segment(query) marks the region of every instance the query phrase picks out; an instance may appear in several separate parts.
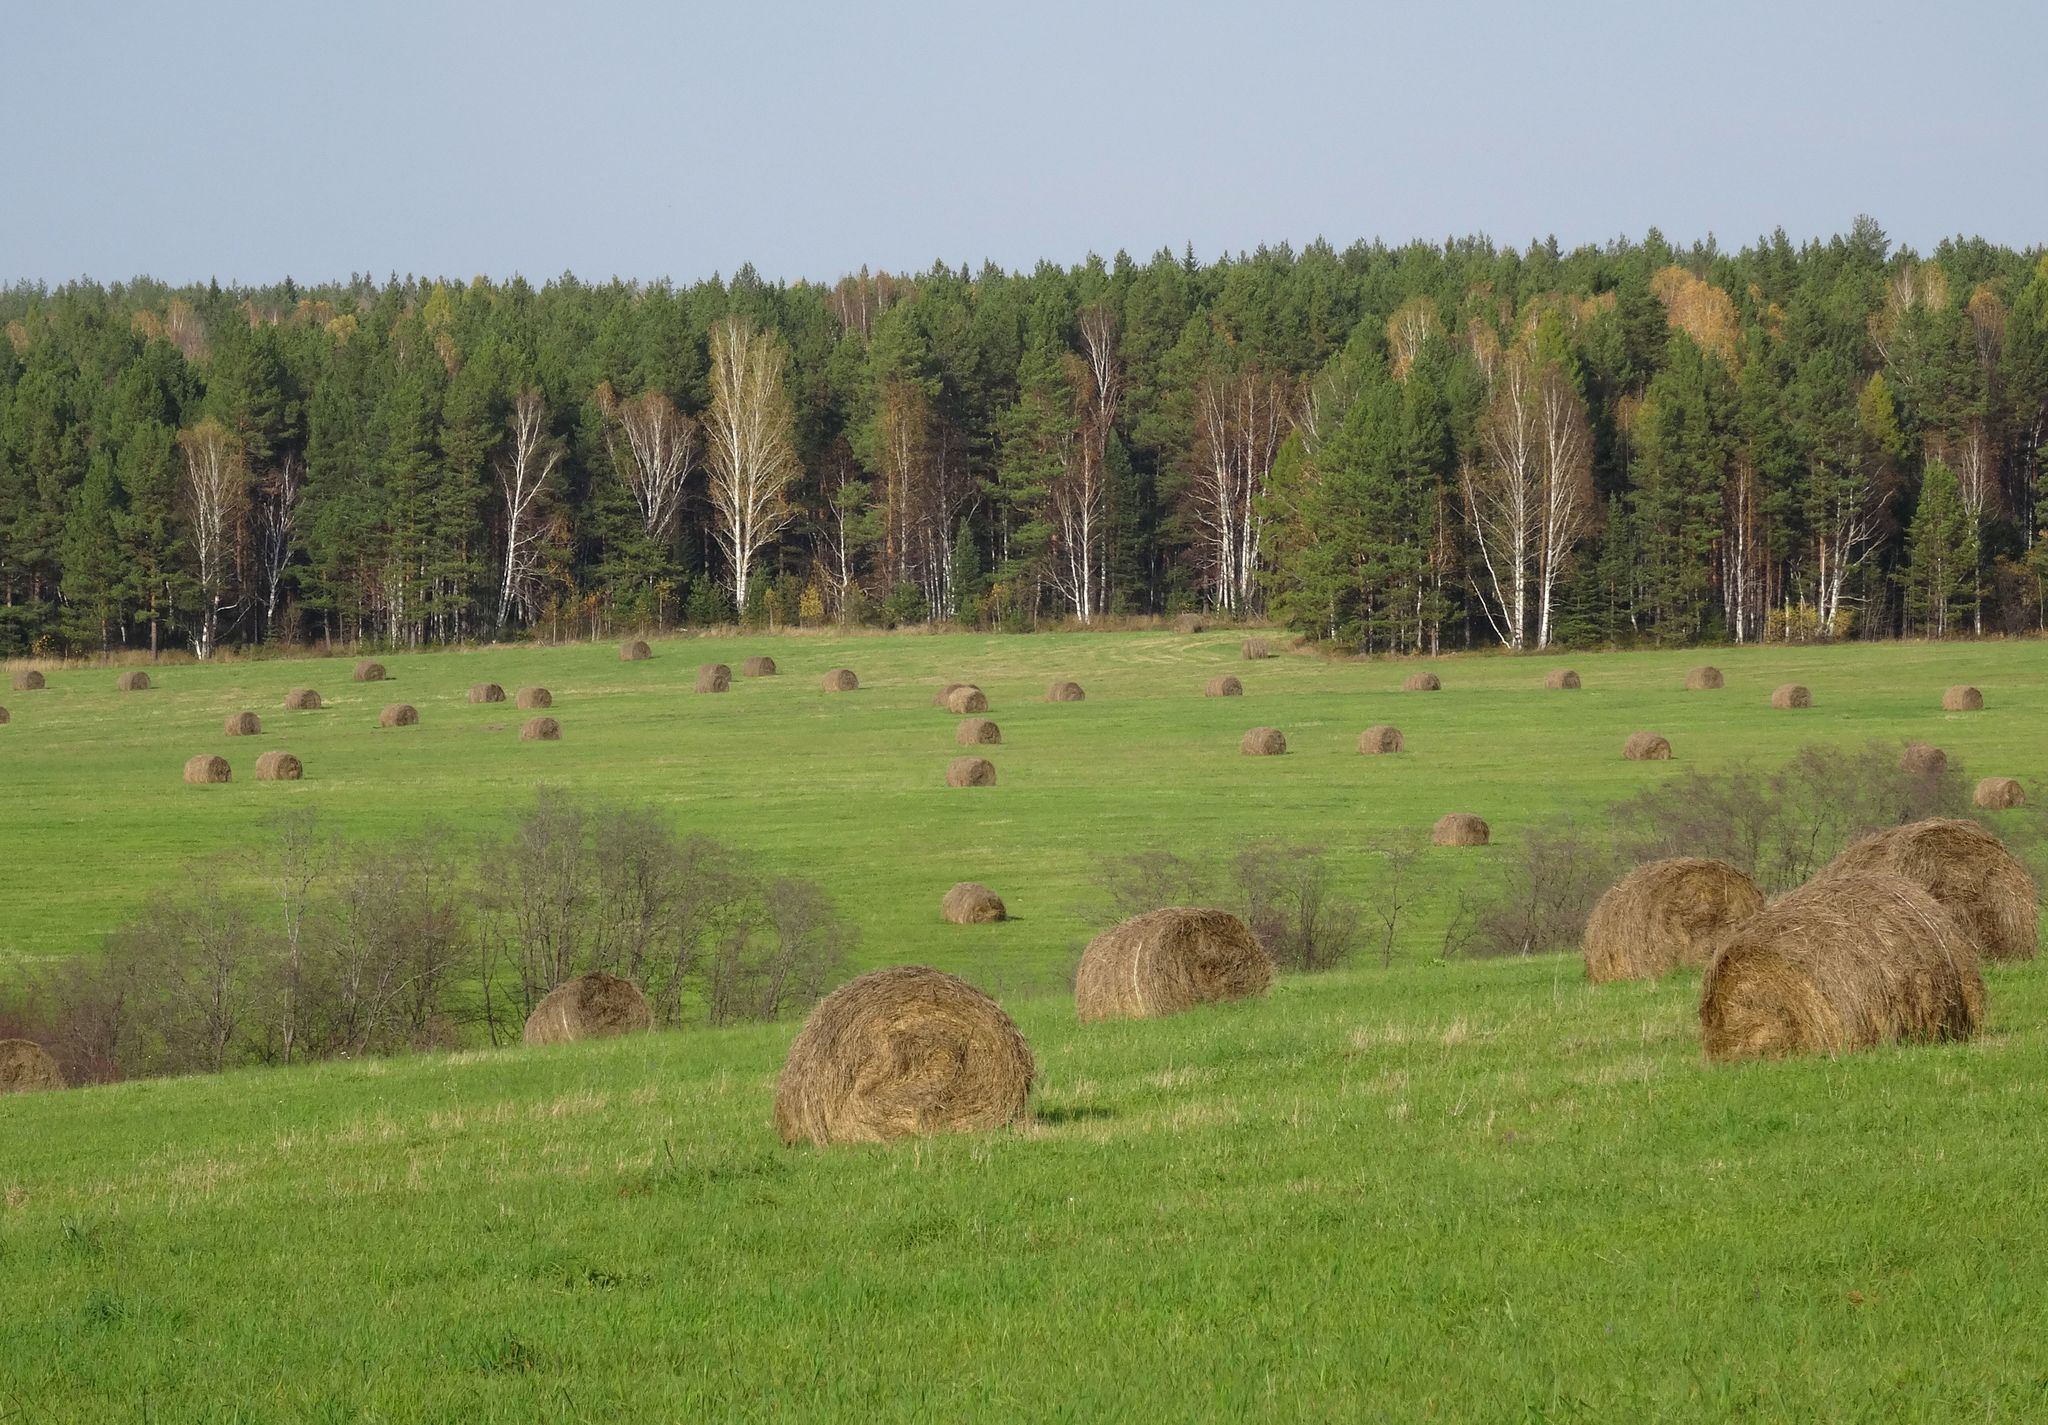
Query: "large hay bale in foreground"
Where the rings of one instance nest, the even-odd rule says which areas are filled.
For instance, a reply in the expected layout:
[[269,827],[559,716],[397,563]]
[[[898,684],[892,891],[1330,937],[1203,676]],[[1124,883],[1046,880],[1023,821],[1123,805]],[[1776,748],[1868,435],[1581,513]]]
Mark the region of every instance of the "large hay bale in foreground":
[[419,720],[417,710],[412,705],[402,704],[387,705],[380,714],[379,725],[384,728],[396,728],[416,725]]
[[1271,657],[1271,651],[1267,640],[1263,638],[1247,638],[1241,643],[1240,655],[1243,660],[1250,661],[1264,660]]
[[258,758],[255,767],[255,778],[260,781],[302,780],[304,768],[301,760],[290,752],[278,749],[264,751]]
[[824,691],[837,693],[857,690],[859,685],[858,678],[851,669],[839,668],[827,672],[820,681]]
[[546,687],[524,687],[519,690],[516,696],[516,707],[522,710],[532,710],[550,708],[552,704],[552,694]]
[[1240,680],[1233,675],[1219,674],[1209,680],[1204,689],[1204,695],[1208,697],[1231,697],[1243,695],[1243,686]]
[[946,774],[947,786],[956,788],[994,786],[997,780],[996,770],[991,762],[984,758],[967,756],[954,759],[949,765]]
[[776,1086],[774,1113],[777,1131],[785,1143],[883,1142],[907,1136],[992,1130],[1024,1117],[1036,1069],[1030,1049],[1012,1021],[992,999],[957,977],[923,966],[901,966],[865,974],[841,987],[816,1007],[795,1039]]
[[619,661],[642,661],[651,658],[651,647],[643,640],[631,640],[621,645],[619,652]]
[[1981,779],[1974,789],[1973,800],[1976,807],[1988,809],[2010,809],[2025,805],[2026,799],[2021,783],[2016,778],[1995,776]]
[[1002,921],[1007,918],[1006,907],[1001,898],[986,885],[963,881],[950,888],[942,900],[942,915],[947,922],[963,925]]
[[1270,727],[1256,727],[1245,731],[1240,742],[1240,753],[1247,756],[1262,756],[1281,755],[1286,752],[1286,741],[1283,733],[1278,729]]
[[228,736],[243,736],[260,735],[262,730],[260,718],[252,711],[242,711],[228,715],[224,722],[224,734]]
[[117,691],[130,692],[148,690],[151,685],[149,674],[140,670],[128,670],[117,676],[116,685]]
[[1546,675],[1544,685],[1547,690],[1578,690],[1582,686],[1580,676],[1572,669],[1553,670]]
[[374,682],[386,680],[387,671],[381,663],[370,660],[362,660],[355,665],[351,675],[354,682]]
[[65,1088],[65,1080],[54,1058],[38,1044],[24,1039],[0,1039],[0,1095],[60,1089]]
[[1403,751],[1404,741],[1399,729],[1389,725],[1375,725],[1364,730],[1359,737],[1358,750],[1363,755],[1397,754]]
[[1784,684],[1775,689],[1770,697],[1770,705],[1777,709],[1798,709],[1809,708],[1813,705],[1810,691],[1806,686],[1797,684]]
[[947,710],[955,715],[976,714],[988,711],[988,698],[981,689],[970,685],[955,689],[947,698]]
[[771,657],[762,654],[745,658],[741,666],[742,675],[748,677],[759,677],[776,676],[778,672],[775,660]]
[[966,747],[1000,744],[1002,740],[999,725],[991,720],[975,718],[962,720],[956,730],[956,744]]
[[1942,700],[1943,711],[1956,712],[1982,711],[1985,705],[1983,694],[1975,687],[1964,685],[1954,685],[1945,690]]
[[1734,929],[1705,973],[1699,1008],[1703,1048],[1711,1060],[1781,1057],[1806,1053],[1833,1055],[1900,1040],[1921,1041],[1969,1038],[1983,1014],[1984,988],[1971,938],[1927,891],[1907,877],[1874,871],[1823,875],[1775,901]]
[[722,663],[711,663],[700,666],[695,681],[694,690],[699,693],[724,693],[729,690],[732,680],[732,672],[729,666]]
[[320,710],[324,705],[321,696],[316,690],[301,688],[289,690],[284,700],[285,710],[298,711]]
[[1597,982],[1658,977],[1680,968],[1705,968],[1733,928],[1764,907],[1764,897],[1747,875],[1725,862],[1704,858],[1681,857],[1649,862],[1630,872],[1603,894],[1589,917],[1581,943],[1588,979]]
[[1080,683],[1069,680],[1060,680],[1052,683],[1047,690],[1045,701],[1052,703],[1080,702],[1085,700],[1085,691]]
[[1404,680],[1403,691],[1439,691],[1442,686],[1440,678],[1433,672],[1422,671],[1411,674]]
[[1078,1017],[1084,1022],[1116,1018],[1148,1018],[1175,1014],[1203,1004],[1253,997],[1267,990],[1275,974],[1274,961],[1239,918],[1221,909],[1165,908],[1136,916],[1095,937],[1086,948],[1077,973],[1075,995]]
[[2038,893],[2032,875],[1992,832],[1972,821],[1932,818],[1892,828],[1862,839],[1843,852],[1816,879],[1834,874],[1876,872],[1902,875],[1924,888],[1972,937],[1980,957],[1995,960],[2032,959],[2038,950]]
[[1673,752],[1669,741],[1661,735],[1645,731],[1636,731],[1629,734],[1625,740],[1623,752],[1625,760],[1670,760]]
[[1470,813],[1450,813],[1440,818],[1432,828],[1431,841],[1434,846],[1465,847],[1487,845],[1490,839],[1490,827],[1482,818]]
[[476,704],[501,703],[507,699],[503,687],[490,681],[471,685],[468,695],[469,703]]
[[1720,669],[1711,665],[1703,665],[1689,670],[1685,682],[1685,689],[1689,691],[1712,690],[1724,688],[1725,680]]
[[543,716],[526,720],[521,726],[519,737],[520,741],[560,741],[561,729],[559,722],[555,718]]
[[597,970],[564,981],[543,998],[526,1020],[521,1037],[526,1045],[545,1045],[649,1031],[653,1025],[653,1015],[643,991],[631,980]]
[[1899,764],[1901,770],[1912,774],[1935,775],[1946,771],[1948,761],[1946,752],[1941,748],[1917,741],[1907,741],[1902,748]]
[[225,758],[210,754],[200,754],[189,759],[184,767],[183,779],[186,784],[201,785],[226,783],[231,780],[231,767]]
[[14,691],[32,691],[44,689],[46,685],[45,675],[40,670],[28,669],[15,672],[12,678],[12,687]]

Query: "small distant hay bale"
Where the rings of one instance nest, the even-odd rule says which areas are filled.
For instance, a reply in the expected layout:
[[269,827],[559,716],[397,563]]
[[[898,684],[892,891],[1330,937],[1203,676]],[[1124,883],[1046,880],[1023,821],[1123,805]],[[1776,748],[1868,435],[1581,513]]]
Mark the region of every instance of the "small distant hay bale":
[[1052,683],[1046,692],[1046,702],[1056,703],[1079,702],[1086,700],[1083,687],[1077,682],[1069,680],[1060,680]]
[[964,925],[1003,921],[1007,919],[1006,908],[1001,898],[986,885],[970,882],[954,884],[945,895],[942,902],[942,916],[950,923]]
[[722,663],[711,663],[700,666],[695,681],[694,690],[699,693],[723,693],[729,690],[732,680],[732,672],[729,666]]
[[1421,671],[1409,674],[1403,685],[1403,691],[1439,691],[1442,686],[1440,678],[1434,672]]
[[1711,665],[1701,665],[1690,670],[1686,676],[1685,687],[1686,691],[1696,691],[1722,689],[1725,685],[1724,676],[1720,669]]
[[956,682],[950,682],[945,684],[935,692],[931,701],[931,706],[938,709],[945,709],[954,693],[965,687],[969,687],[973,685]]
[[272,749],[260,754],[255,767],[255,778],[260,781],[294,781],[302,779],[304,770],[301,760],[290,752],[279,749]]
[[1403,751],[1404,741],[1399,729],[1390,725],[1374,725],[1361,732],[1358,745],[1359,752],[1364,755],[1396,754]]
[[1245,731],[1240,742],[1240,753],[1247,756],[1264,756],[1283,755],[1286,751],[1286,741],[1283,733],[1278,729],[1270,727],[1256,727]]
[[631,640],[621,645],[619,652],[619,661],[642,661],[651,658],[651,650],[649,644],[643,640]]
[[40,670],[28,669],[15,672],[12,678],[12,687],[14,691],[32,691],[44,689],[46,685],[45,675]]
[[5,707],[0,707],[0,725],[5,725],[11,722],[11,714]]
[[1656,978],[1680,968],[1705,968],[1733,928],[1764,907],[1764,897],[1749,877],[1726,862],[1704,858],[1681,857],[1649,862],[1630,872],[1603,894],[1589,917],[1581,943],[1588,978],[1595,982]]
[[190,758],[184,766],[183,779],[186,784],[201,785],[226,783],[231,780],[231,767],[225,758],[210,754],[202,754]]
[[1835,874],[1877,872],[1901,875],[1921,886],[1970,933],[1981,958],[2004,961],[2035,958],[2038,936],[2038,892],[2031,874],[1994,834],[1973,821],[1936,818],[1889,829],[1857,841],[1821,872],[1821,877]]
[[143,691],[150,688],[151,682],[147,673],[140,670],[130,670],[120,674],[117,678],[116,685],[118,691],[127,692]]
[[996,785],[997,777],[995,766],[985,758],[967,756],[954,759],[949,765],[946,774],[947,786],[957,788],[991,786]]
[[999,724],[987,719],[971,718],[961,721],[956,730],[956,744],[966,747],[1000,744],[1002,740]]
[[1197,634],[1203,632],[1206,626],[1204,619],[1197,614],[1181,614],[1174,618],[1172,626],[1176,633],[1185,634]]
[[1263,638],[1246,638],[1241,644],[1240,655],[1243,660],[1250,661],[1266,660],[1272,656],[1268,641]]
[[566,980],[544,997],[527,1019],[521,1037],[528,1046],[564,1043],[650,1031],[653,1025],[653,1015],[644,993],[634,981],[597,970]]
[[837,693],[854,691],[859,687],[858,678],[852,670],[839,668],[830,671],[823,676],[821,683],[824,691]]
[[285,710],[298,711],[320,710],[323,705],[321,696],[316,690],[301,688],[289,690],[284,700]]
[[419,720],[417,710],[412,705],[402,704],[394,704],[385,707],[380,714],[379,725],[384,728],[396,728],[416,725]]
[[1995,776],[1981,779],[1974,788],[1973,801],[1977,807],[1987,809],[2009,809],[2023,806],[2027,803],[2022,785],[2016,778]]
[[1798,709],[1809,708],[1813,705],[1810,691],[1806,686],[1797,684],[1784,684],[1773,690],[1769,704],[1776,709]]
[[1204,695],[1208,697],[1234,697],[1243,695],[1243,685],[1235,675],[1219,674],[1209,680],[1204,689]]
[[1908,773],[1925,775],[1940,774],[1946,770],[1948,762],[1947,754],[1943,749],[1923,742],[1909,741],[1903,745],[1899,765],[1901,770]]
[[1544,685],[1547,690],[1578,690],[1582,686],[1580,676],[1572,669],[1551,670],[1545,677]]
[[758,655],[745,658],[741,666],[743,677],[763,677],[776,676],[778,672],[775,660],[771,656]]
[[1431,841],[1434,846],[1465,847],[1487,845],[1490,838],[1490,828],[1482,818],[1470,813],[1451,813],[1440,818],[1432,828]]
[[521,727],[518,738],[522,741],[560,741],[561,729],[559,722],[552,717],[543,716],[526,720]]
[[1983,711],[1985,704],[1983,695],[1978,688],[1966,685],[1954,685],[1945,690],[1942,700],[1942,710],[1950,712],[1966,712]]
[[351,675],[354,682],[373,682],[384,681],[387,677],[387,671],[381,663],[370,660],[362,660],[355,665]]
[[1672,755],[1671,743],[1661,735],[1645,731],[1636,731],[1629,734],[1625,740],[1623,754],[1625,760],[1637,761],[1650,760],[1670,760]]
[[1078,1017],[1084,1022],[1123,1018],[1151,1018],[1176,1014],[1204,1004],[1242,999],[1262,994],[1274,979],[1275,965],[1264,947],[1238,917],[1220,909],[1164,908],[1136,916],[1095,937],[1086,948],[1077,973],[1075,995]]
[[472,685],[468,694],[468,701],[474,704],[501,703],[507,699],[503,687],[489,681]]
[[516,707],[523,710],[544,709],[552,706],[552,696],[550,690],[544,687],[524,687],[519,690],[516,696]]
[[0,1039],[0,1095],[63,1089],[66,1085],[62,1073],[54,1058],[38,1044],[24,1039]]
[[241,711],[229,715],[224,721],[224,733],[228,736],[242,736],[259,735],[262,730],[260,718],[252,711]]
[[955,689],[947,698],[947,710],[956,715],[985,713],[989,706],[987,697],[981,689],[970,685]]
[[1773,902],[1732,930],[1704,976],[1699,1009],[1703,1047],[1709,1059],[1720,1061],[1812,1054],[1834,1055],[1896,1041],[1926,1041],[1970,1038],[1983,1014],[1985,988],[1970,936],[1926,890],[1905,876],[1875,871],[1823,875]]

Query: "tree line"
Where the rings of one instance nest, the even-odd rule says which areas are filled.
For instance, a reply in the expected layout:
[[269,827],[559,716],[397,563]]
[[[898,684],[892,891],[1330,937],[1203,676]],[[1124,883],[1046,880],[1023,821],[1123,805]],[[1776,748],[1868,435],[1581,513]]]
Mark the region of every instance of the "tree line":
[[1921,257],[1863,218],[1845,235],[1795,246],[1781,231],[1735,252],[1648,237],[1571,250],[1485,241],[1268,248],[1202,263],[1190,251],[1008,272],[990,266],[771,284],[750,270],[693,285],[414,279],[238,288],[79,283],[0,288],[0,654],[345,641],[395,646],[685,624],[966,623],[1005,630],[1195,611],[1262,617],[1367,651],[1974,634],[2043,626],[2040,488],[2048,419],[2048,256],[1958,237]]

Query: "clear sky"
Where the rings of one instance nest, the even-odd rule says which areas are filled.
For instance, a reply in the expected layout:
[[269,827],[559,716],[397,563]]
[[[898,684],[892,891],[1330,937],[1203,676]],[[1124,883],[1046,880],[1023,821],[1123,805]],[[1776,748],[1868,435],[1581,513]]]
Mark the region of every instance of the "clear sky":
[[698,279],[752,261],[764,276],[830,278],[863,265],[899,270],[990,259],[1011,267],[1192,243],[1201,257],[1278,241],[1435,238],[1479,232],[1517,245],[1552,233],[1568,245],[1661,229],[1674,242],[1714,234],[1732,248],[1781,225],[1796,239],[1846,230],[1858,212],[1875,214],[1896,242],[1925,247],[1959,230],[2024,248],[2048,240],[2048,3],[1797,0],[1412,0],[1401,3],[843,3],[460,3],[0,0],[0,279],[323,280],[360,272]]

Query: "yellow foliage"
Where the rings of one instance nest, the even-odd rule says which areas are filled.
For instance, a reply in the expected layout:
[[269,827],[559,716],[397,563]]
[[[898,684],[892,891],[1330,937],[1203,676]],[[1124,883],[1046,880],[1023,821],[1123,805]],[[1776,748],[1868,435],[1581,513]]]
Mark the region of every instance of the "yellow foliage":
[[346,346],[359,327],[354,314],[343,314],[327,322],[325,329],[337,346]]
[[814,582],[806,585],[800,594],[798,612],[799,621],[805,625],[815,625],[823,621],[825,609],[823,595],[817,584]]
[[1652,290],[1666,308],[1669,327],[1683,331],[1703,349],[1718,355],[1732,372],[1737,366],[1739,322],[1731,297],[1721,289],[1673,264],[1659,271],[1651,279]]

